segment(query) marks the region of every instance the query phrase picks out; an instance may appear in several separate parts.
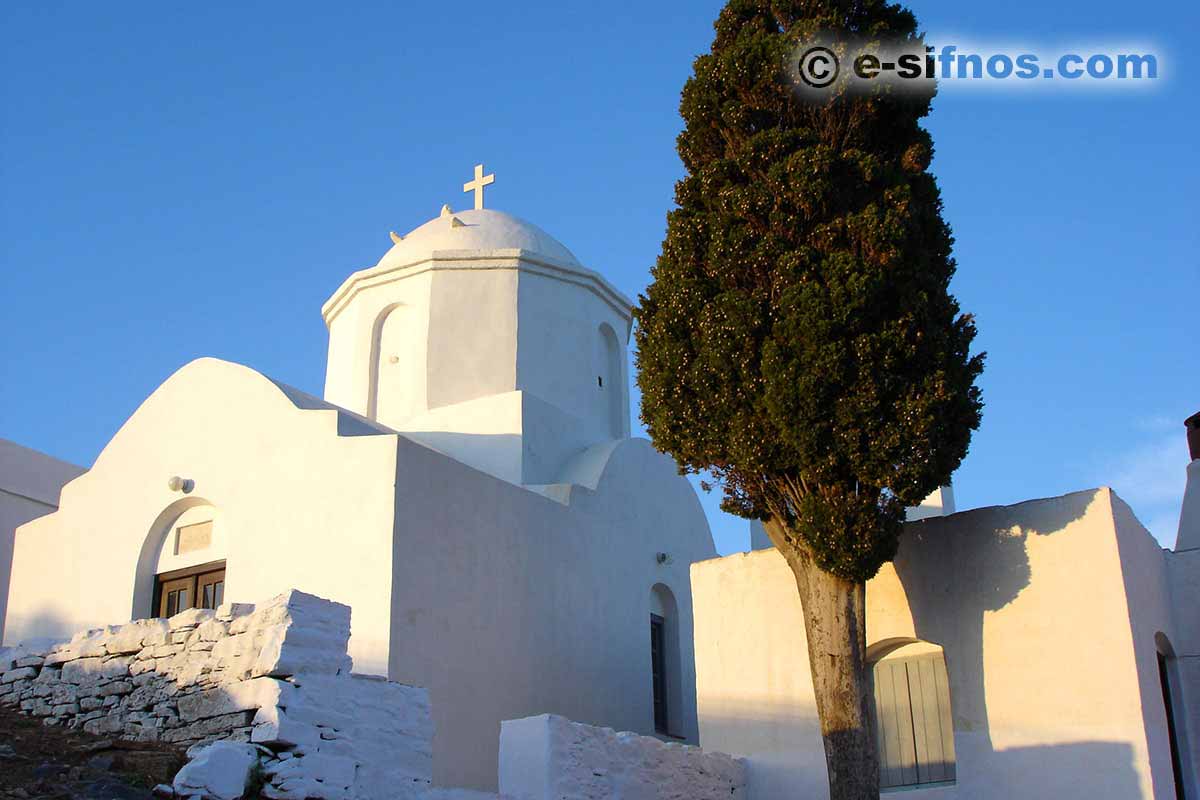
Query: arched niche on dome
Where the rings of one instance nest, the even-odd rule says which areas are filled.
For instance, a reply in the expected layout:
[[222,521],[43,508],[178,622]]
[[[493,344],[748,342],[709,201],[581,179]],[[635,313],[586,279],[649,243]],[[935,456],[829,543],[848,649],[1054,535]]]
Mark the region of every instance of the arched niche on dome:
[[405,303],[395,303],[384,308],[378,315],[373,326],[369,363],[369,375],[367,417],[394,428],[425,410],[427,389],[426,362],[424,355],[425,334],[422,328],[422,321],[415,308]]
[[154,520],[144,541],[136,574],[132,618],[169,616],[192,607],[216,608],[224,599],[225,574],[228,548],[228,534],[218,509],[206,499],[199,497],[185,497],[168,506]]
[[623,366],[622,348],[614,330],[608,323],[602,323],[598,329],[597,344],[595,361],[597,388],[601,395],[601,401],[611,438],[618,439],[626,437],[625,426],[626,408],[624,395]]

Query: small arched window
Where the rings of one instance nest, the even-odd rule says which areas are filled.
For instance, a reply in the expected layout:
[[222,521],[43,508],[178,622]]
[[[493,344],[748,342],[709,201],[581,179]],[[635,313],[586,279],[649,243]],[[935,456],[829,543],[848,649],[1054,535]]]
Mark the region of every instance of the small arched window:
[[422,352],[421,320],[411,306],[397,303],[387,307],[379,315],[374,323],[367,404],[367,418],[392,426],[397,426],[423,410],[426,399],[426,364]]
[[609,428],[612,438],[621,438],[625,436],[625,423],[626,410],[622,378],[622,350],[616,335],[611,326],[606,323],[599,326],[599,343],[596,364],[597,375],[596,380],[598,390],[601,394],[601,402],[608,419]]
[[885,788],[953,782],[956,776],[953,726],[948,679],[942,648],[929,643],[916,641],[880,648],[882,652],[872,664],[873,712],[880,766],[880,787]]

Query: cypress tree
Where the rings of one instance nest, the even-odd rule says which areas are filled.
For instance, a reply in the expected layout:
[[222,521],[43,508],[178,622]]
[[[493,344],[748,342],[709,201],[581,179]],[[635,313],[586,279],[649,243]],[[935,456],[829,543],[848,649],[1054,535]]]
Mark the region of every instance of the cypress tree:
[[976,327],[948,291],[956,263],[936,181],[929,171],[933,142],[919,122],[930,110],[933,90],[900,92],[884,86],[858,95],[838,90],[817,98],[797,92],[788,74],[799,44],[821,36],[904,41],[922,48],[915,18],[908,10],[879,0],[731,0],[720,13],[711,50],[696,59],[679,106],[686,125],[676,144],[687,174],[678,182],[652,284],[638,300],[636,340],[642,418],[657,448],[674,456],[682,472],[711,475],[722,488],[724,510],[760,521],[795,575],[804,615],[814,689],[824,742],[832,800],[878,797],[878,762],[871,720],[864,609],[864,583],[896,553],[906,510],[946,482],[961,462],[980,420],[982,356],[969,353]]

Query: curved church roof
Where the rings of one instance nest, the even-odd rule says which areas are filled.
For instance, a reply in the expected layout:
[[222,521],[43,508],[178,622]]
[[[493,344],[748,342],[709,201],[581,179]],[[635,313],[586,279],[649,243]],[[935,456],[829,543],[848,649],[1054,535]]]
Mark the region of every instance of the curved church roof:
[[436,262],[457,264],[457,268],[490,259],[515,258],[578,284],[589,286],[627,319],[631,318],[632,302],[599,274],[583,266],[568,248],[536,225],[509,214],[491,209],[452,211],[445,206],[440,215],[417,227],[404,236],[392,235],[394,244],[374,266],[352,273],[323,305],[321,314],[328,326],[361,287],[413,274],[412,268],[438,268]]
[[490,209],[475,209],[456,212],[445,211],[439,216],[419,226],[400,239],[380,260],[378,267],[398,267],[420,260],[435,251],[448,250],[467,250],[482,251],[519,249],[571,265],[579,265],[571,251],[549,234],[531,223],[506,213]]

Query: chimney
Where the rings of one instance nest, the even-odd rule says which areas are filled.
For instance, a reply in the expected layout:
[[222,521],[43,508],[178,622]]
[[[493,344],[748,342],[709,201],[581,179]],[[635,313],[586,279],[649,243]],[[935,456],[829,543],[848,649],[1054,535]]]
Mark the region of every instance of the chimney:
[[1189,451],[1191,460],[1187,467],[1187,479],[1181,511],[1180,521],[1175,550],[1179,552],[1200,549],[1200,412],[1185,420]]
[[1186,419],[1184,423],[1186,428],[1190,459],[1193,461],[1200,459],[1200,412],[1199,412]]

